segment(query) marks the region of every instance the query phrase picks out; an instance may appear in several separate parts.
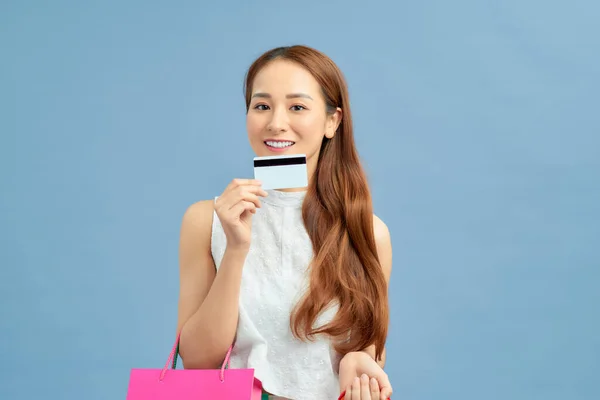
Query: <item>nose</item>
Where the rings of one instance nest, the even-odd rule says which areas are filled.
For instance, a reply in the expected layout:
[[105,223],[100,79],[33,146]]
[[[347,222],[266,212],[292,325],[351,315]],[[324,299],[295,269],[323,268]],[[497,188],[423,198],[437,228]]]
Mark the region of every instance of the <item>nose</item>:
[[282,132],[286,132],[288,125],[287,115],[284,110],[280,109],[278,110],[274,110],[272,114],[271,120],[269,122],[267,126],[267,130],[273,132],[277,133]]

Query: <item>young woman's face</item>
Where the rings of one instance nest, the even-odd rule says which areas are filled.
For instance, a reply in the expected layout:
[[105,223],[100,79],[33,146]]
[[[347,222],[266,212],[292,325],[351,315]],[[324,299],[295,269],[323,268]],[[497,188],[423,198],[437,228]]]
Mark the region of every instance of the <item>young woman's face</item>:
[[274,60],[258,72],[253,83],[251,98],[246,121],[250,144],[257,156],[303,154],[307,156],[307,165],[310,177],[314,171],[323,139],[333,137],[341,119],[341,110],[339,109],[333,114],[326,113],[326,104],[319,84],[310,73],[298,64],[284,60]]

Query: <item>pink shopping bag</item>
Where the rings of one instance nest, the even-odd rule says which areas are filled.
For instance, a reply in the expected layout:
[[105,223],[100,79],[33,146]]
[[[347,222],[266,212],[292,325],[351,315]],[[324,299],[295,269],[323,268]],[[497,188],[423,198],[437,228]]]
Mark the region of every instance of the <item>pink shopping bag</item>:
[[[221,369],[217,370],[184,369],[176,370],[176,364],[178,355],[179,339],[178,335],[172,350],[166,363],[162,369],[131,369],[128,390],[126,400],[222,400],[261,400],[262,386],[259,380],[254,379],[254,369],[228,369],[231,347],[227,353]],[[172,362],[171,369],[167,368]]]

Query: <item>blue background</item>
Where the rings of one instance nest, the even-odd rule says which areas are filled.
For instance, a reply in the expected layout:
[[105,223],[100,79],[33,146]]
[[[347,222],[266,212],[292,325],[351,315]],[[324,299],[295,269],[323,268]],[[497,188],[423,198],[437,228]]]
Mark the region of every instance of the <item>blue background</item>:
[[242,86],[245,70],[256,56],[274,46],[304,43],[326,52],[339,64],[349,81],[358,145],[370,178],[377,214],[389,225],[393,238],[395,260],[391,288],[392,324],[389,338],[387,371],[392,378],[397,399],[600,399],[600,289],[600,136],[600,32],[597,1],[525,1],[316,2],[231,1],[202,3],[198,1],[10,1],[0,4],[0,131],[1,203],[0,302],[0,399],[124,399],[130,367],[163,367],[175,332],[178,285],[177,252],[181,217],[189,204],[218,195],[233,177],[252,176],[251,150],[247,144]]

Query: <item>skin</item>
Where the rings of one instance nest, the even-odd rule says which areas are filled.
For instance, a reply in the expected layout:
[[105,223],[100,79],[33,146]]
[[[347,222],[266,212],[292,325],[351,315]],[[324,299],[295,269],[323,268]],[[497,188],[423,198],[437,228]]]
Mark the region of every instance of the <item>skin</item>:
[[[220,367],[224,356],[234,339],[237,325],[239,293],[243,266],[250,247],[252,217],[261,204],[260,198],[267,196],[259,182],[251,179],[234,179],[217,199],[197,202],[189,207],[184,214],[180,235],[180,288],[177,331],[181,332],[180,352],[185,368],[211,369]],[[309,180],[314,173],[322,141],[325,137],[333,138],[342,118],[342,109],[327,115],[325,102],[318,83],[310,73],[295,63],[277,59],[264,67],[256,76],[246,122],[249,143],[257,156],[280,154],[306,154]],[[387,399],[391,394],[392,387],[383,369],[385,357],[377,363],[374,359],[374,346],[361,351],[349,353],[339,363],[340,391],[346,390],[346,399],[359,400]],[[384,274],[388,283],[391,272],[391,244],[389,231],[383,221],[374,215],[373,223],[377,247]],[[227,238],[227,245],[220,268],[216,270],[210,247],[213,210],[218,216]],[[263,142],[268,139],[288,140],[296,143],[284,152],[273,153]]]
[[[371,397],[356,397],[361,400],[370,399],[386,399],[391,397],[393,390],[387,374],[383,370],[385,363],[385,348],[381,360],[375,362],[375,347],[371,346],[359,352],[349,353],[341,360],[339,370],[340,390],[346,390],[346,399],[352,399],[359,393],[364,393],[369,387],[371,390]],[[390,233],[386,225],[381,219],[374,215],[373,218],[375,239],[380,262],[388,287],[392,270],[392,246]],[[373,395],[377,392],[377,396]]]

